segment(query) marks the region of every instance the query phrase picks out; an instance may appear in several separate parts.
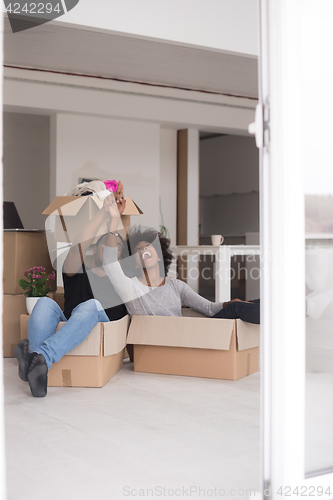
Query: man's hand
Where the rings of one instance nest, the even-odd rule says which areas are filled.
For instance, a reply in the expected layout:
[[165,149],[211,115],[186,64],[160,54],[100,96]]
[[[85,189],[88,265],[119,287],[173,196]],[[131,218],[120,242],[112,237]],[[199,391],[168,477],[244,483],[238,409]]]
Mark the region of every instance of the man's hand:
[[124,187],[121,182],[122,181],[118,181],[117,191],[114,193],[115,199],[118,205],[119,200],[123,198],[124,188]]

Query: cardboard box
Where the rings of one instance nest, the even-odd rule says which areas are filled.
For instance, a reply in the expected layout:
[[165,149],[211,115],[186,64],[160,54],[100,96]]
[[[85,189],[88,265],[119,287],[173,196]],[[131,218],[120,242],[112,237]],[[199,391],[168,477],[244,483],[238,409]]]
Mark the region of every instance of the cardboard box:
[[[126,336],[130,319],[128,315],[120,320],[106,323],[98,323],[93,329],[87,338],[79,345],[51,367],[48,376],[48,386],[57,387],[101,387],[113,377],[123,365],[123,353],[126,342]],[[27,338],[27,325],[28,315],[21,315],[21,339]],[[62,327],[65,323],[61,322],[58,329]]]
[[[45,231],[11,230],[4,230],[3,239],[3,259],[4,263],[3,270],[3,292],[6,294],[22,294],[24,290],[18,285],[18,280],[24,277],[24,272],[29,269],[35,266],[41,266],[45,267],[47,274],[51,274],[53,270],[49,256],[46,238]],[[51,280],[46,284],[54,291],[56,287],[56,280]]]
[[[87,223],[103,206],[103,201],[96,196],[60,196],[55,198],[49,206],[44,210],[43,214],[55,217],[54,226],[51,220],[49,224],[50,228],[54,229],[54,239],[58,242],[62,242],[73,243],[77,235]],[[130,215],[139,215],[143,213],[141,210],[130,197],[125,197],[126,202],[126,206],[121,218],[122,223],[125,229],[130,226]],[[107,222],[106,220],[97,233],[97,238],[108,231]]]
[[23,294],[15,295],[3,294],[3,357],[14,357],[14,348],[20,341],[20,315],[26,313],[26,299]]
[[260,326],[247,323],[240,320],[215,319],[211,318],[189,317],[132,316],[127,342],[134,345],[134,370],[142,372],[180,375],[232,380],[237,380],[259,370],[259,354]]

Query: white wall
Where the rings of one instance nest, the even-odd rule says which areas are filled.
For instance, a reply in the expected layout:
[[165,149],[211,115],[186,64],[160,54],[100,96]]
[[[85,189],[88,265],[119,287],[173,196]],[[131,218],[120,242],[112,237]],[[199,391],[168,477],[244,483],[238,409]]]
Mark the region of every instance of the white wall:
[[14,201],[23,224],[26,229],[44,229],[45,216],[41,214],[49,203],[50,191],[50,122],[49,117],[43,116],[13,113],[4,113],[3,128],[3,179],[4,201]]
[[253,138],[234,136],[221,136],[200,141],[200,214],[201,234],[245,235],[246,232],[259,232],[259,155]]
[[258,0],[124,0],[120,1],[110,0],[94,0],[93,5],[91,0],[80,0],[79,4],[67,14],[58,21],[108,30],[112,30],[147,37],[151,37],[183,43],[215,48],[228,51],[253,55],[258,55]]
[[[175,245],[176,243],[177,189],[177,131],[170,129],[161,129],[160,140],[160,190],[161,206],[164,223],[169,232],[172,244]],[[160,224],[162,224],[162,220],[160,218]]]
[[121,120],[84,116],[58,114],[52,118],[53,122],[52,127],[53,133],[51,149],[52,155],[51,161],[52,165],[51,177],[55,183],[55,195],[64,195],[73,189],[79,182],[79,178],[117,179],[123,181],[125,188],[125,195],[131,196],[145,214],[139,217],[133,217],[133,222],[158,228],[160,221],[158,208],[159,204],[160,172],[160,125]]

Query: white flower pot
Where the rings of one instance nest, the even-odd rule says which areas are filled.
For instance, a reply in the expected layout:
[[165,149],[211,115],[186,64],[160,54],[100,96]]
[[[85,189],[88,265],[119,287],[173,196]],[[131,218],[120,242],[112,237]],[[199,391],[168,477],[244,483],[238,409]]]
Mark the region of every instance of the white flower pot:
[[26,305],[27,311],[29,315],[31,314],[34,307],[37,302],[40,298],[41,297],[26,297]]

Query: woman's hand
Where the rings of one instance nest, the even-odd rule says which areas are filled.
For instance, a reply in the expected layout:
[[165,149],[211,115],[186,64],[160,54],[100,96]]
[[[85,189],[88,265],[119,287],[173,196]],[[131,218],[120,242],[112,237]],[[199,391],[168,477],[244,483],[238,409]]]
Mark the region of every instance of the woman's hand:
[[[121,216],[124,211],[126,204],[126,200],[123,198],[124,188],[123,184],[119,180],[117,190],[115,193],[111,193],[104,201],[103,209],[107,213],[111,215],[111,217],[117,217]],[[116,203],[116,207],[113,207],[112,208],[113,202]],[[118,210],[116,214],[116,212],[116,208]]]

